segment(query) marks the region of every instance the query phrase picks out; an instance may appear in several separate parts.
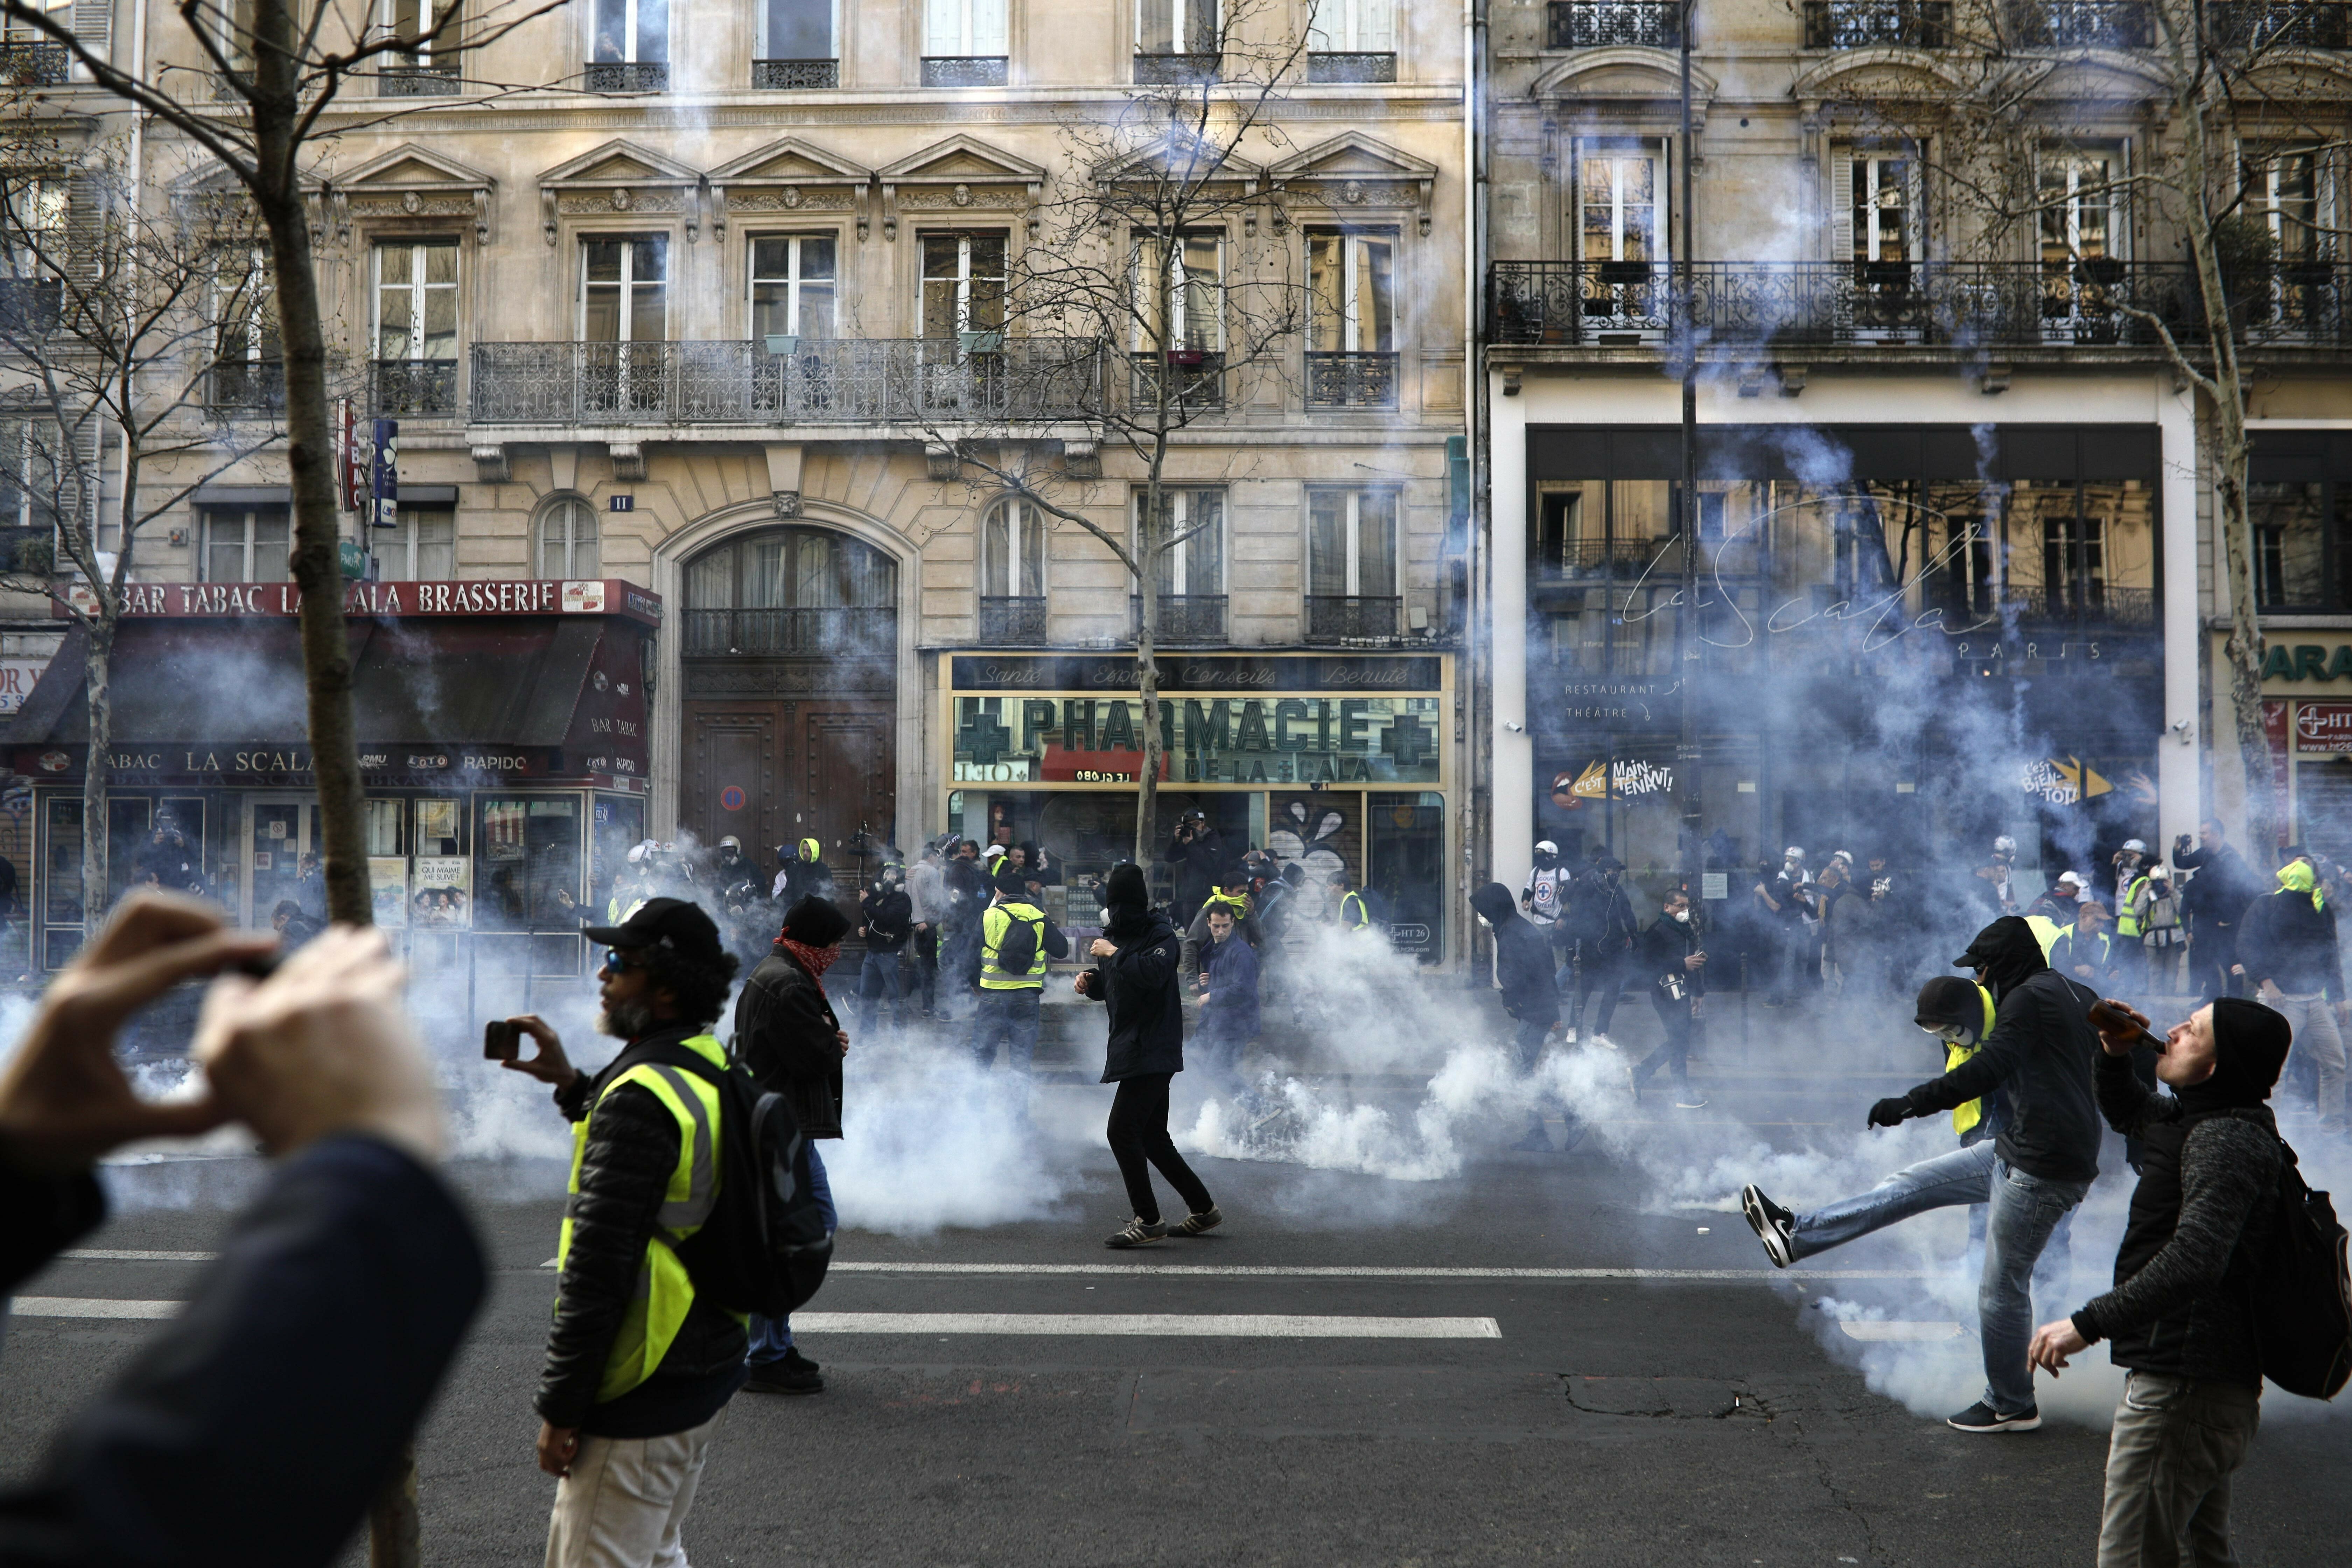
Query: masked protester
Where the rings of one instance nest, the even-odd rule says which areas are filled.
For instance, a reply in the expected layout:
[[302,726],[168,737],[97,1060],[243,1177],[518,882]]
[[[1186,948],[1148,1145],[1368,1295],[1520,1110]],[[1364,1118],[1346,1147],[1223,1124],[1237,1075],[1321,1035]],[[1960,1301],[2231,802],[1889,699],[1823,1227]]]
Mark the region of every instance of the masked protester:
[[2336,1012],[2346,993],[2334,905],[2326,899],[2311,863],[2299,858],[2277,871],[2277,890],[2249,904],[2235,944],[2239,969],[2255,984],[2259,1000],[2288,1020],[2295,1049],[2305,1054],[2315,1069],[2315,1100],[2323,1129],[2340,1135],[2346,1128],[2346,1051]]
[[1804,848],[1791,845],[1785,849],[1781,867],[1759,881],[1752,893],[1778,942],[1774,977],[1764,1004],[1768,1007],[1786,1006],[1796,993],[1811,988],[1818,979],[1818,966],[1807,964],[1816,929]]
[[[1516,910],[1509,889],[1500,882],[1489,882],[1472,894],[1473,910],[1492,929],[1496,947],[1495,977],[1506,1015],[1513,1021],[1513,1062],[1522,1079],[1533,1074],[1550,1033],[1559,1020],[1559,998],[1550,966],[1550,947],[1542,934]],[[1512,1147],[1520,1152],[1549,1152],[1553,1147],[1545,1121],[1544,1104],[1531,1104],[1528,1131]],[[1580,1141],[1583,1129],[1573,1114],[1565,1115],[1569,1149]]]
[[1566,921],[1569,895],[1573,886],[1573,872],[1561,863],[1557,844],[1548,838],[1535,845],[1530,871],[1520,893],[1521,912],[1554,949],[1555,969],[1565,969],[1570,935]]
[[[2089,1068],[2096,1046],[2081,994],[2046,964],[2033,931],[2021,917],[2004,917],[1981,931],[1955,965],[1973,969],[1995,1003],[1995,1018],[1979,1050],[1938,1078],[1871,1107],[1869,1125],[1892,1127],[1909,1118],[1952,1110],[1997,1089],[2005,1095],[2006,1122],[1992,1139],[1896,1172],[1870,1194],[1801,1215],[1774,1203],[1752,1184],[1742,1190],[1743,1210],[1775,1265],[1780,1268],[1935,1206],[1988,1202],[1987,1239],[1979,1290],[1981,1350],[1989,1383],[1982,1400],[1948,1420],[1958,1431],[1990,1433],[2033,1430],[2041,1425],[2025,1350],[2032,1331],[2031,1277],[2063,1219],[2081,1203],[2095,1175],[2100,1138]],[[1942,1028],[1947,1008],[1928,1013],[1923,989],[1921,1021]]]
[[2115,1289],[2035,1332],[2032,1362],[2059,1376],[2071,1356],[2103,1339],[2128,1378],[2111,1428],[2097,1568],[2152,1568],[2158,1564],[2235,1563],[2228,1539],[2231,1478],[2245,1460],[2258,1426],[2263,1379],[2250,1302],[2277,1209],[2275,1192],[2288,1154],[2267,1101],[2290,1049],[2291,1031],[2284,1016],[2256,1003],[2225,997],[2170,1030],[2155,1070],[2172,1094],[2158,1097],[2134,1075],[2130,1059],[2146,1016],[2114,1000],[2107,1004],[2135,1026],[2103,1029],[2096,1071],[2098,1104],[2109,1125],[2138,1142],[2144,1159],[2115,1268]]
[[2227,843],[2223,826],[2218,817],[2201,821],[2193,849],[2186,833],[2176,840],[2172,858],[2175,868],[2191,874],[2182,890],[2182,913],[2189,926],[2192,972],[2198,985],[2213,996],[2242,995],[2246,981],[2236,950],[2240,924],[2250,904],[2265,891],[2237,849]]
[[[1629,899],[1620,884],[1623,863],[1604,855],[1596,859],[1572,892],[1570,918],[1580,962],[1565,1039],[1574,1044],[1581,1026],[1591,1025],[1586,1042],[1612,1050],[1616,1047],[1608,1034],[1625,979],[1625,970],[1639,927]],[[1588,998],[1596,1004],[1589,1016],[1585,1011]]]
[[1689,1084],[1688,1056],[1705,1005],[1704,971],[1706,960],[1687,894],[1678,889],[1666,894],[1659,919],[1644,932],[1636,960],[1638,971],[1648,980],[1651,1000],[1665,1036],[1664,1042],[1628,1072],[1629,1081],[1638,1103],[1643,1084],[1663,1065],[1671,1070],[1676,1088],[1675,1108],[1682,1110],[1704,1109],[1709,1101]]

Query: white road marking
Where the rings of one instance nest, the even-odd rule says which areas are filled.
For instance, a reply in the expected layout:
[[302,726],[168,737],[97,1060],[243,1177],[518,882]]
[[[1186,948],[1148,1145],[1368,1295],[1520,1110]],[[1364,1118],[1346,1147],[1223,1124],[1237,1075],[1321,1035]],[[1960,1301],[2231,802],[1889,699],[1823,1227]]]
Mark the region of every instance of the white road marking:
[[1963,1331],[1962,1325],[1953,1321],[1843,1321],[1838,1325],[1848,1338],[1865,1342],[1934,1342],[1959,1337]]
[[219,1255],[210,1251],[185,1251],[124,1249],[71,1249],[59,1254],[65,1258],[81,1260],[113,1260],[173,1262],[205,1262],[214,1260]]
[[176,1300],[153,1300],[37,1297],[16,1297],[8,1303],[11,1315],[30,1317],[132,1320],[163,1320],[176,1316],[184,1303]]
[[1087,1314],[795,1312],[792,1319],[794,1333],[849,1333],[908,1335],[1137,1336],[1167,1337],[1434,1339],[1500,1339],[1496,1321],[1485,1317],[1312,1316],[1273,1314]]
[[835,1260],[829,1268],[835,1273],[965,1275],[1066,1275],[1150,1278],[1211,1277],[1400,1279],[1723,1280],[1751,1281],[1779,1279],[1830,1280],[1893,1279],[1914,1280],[1942,1277],[1933,1271],[1879,1269],[1825,1270],[1809,1269],[1496,1268],[1203,1265],[1182,1264],[941,1263]]

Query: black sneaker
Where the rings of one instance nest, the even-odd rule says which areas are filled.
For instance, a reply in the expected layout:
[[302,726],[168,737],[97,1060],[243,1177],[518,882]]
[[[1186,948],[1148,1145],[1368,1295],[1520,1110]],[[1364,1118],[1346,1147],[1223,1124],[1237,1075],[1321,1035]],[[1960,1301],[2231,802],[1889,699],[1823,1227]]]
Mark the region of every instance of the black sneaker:
[[817,1364],[803,1355],[794,1348],[787,1351],[784,1357],[753,1366],[744,1386],[746,1392],[790,1395],[820,1394],[825,1387]]
[[2011,1415],[2002,1415],[1980,1400],[1962,1412],[1949,1418],[1948,1424],[1958,1431],[1985,1434],[2037,1430],[2042,1424],[2037,1406],[2030,1405],[2023,1411]]
[[1168,1234],[1169,1227],[1161,1222],[1146,1222],[1138,1217],[1131,1219],[1122,1230],[1107,1238],[1105,1246],[1114,1248],[1129,1248],[1156,1244]]
[[1222,1224],[1222,1213],[1213,1204],[1207,1211],[1187,1215],[1185,1218],[1166,1227],[1166,1234],[1173,1236],[1199,1236]]
[[1743,1186],[1741,1194],[1742,1211],[1776,1268],[1788,1268],[1793,1260],[1793,1214],[1769,1199],[1756,1184]]

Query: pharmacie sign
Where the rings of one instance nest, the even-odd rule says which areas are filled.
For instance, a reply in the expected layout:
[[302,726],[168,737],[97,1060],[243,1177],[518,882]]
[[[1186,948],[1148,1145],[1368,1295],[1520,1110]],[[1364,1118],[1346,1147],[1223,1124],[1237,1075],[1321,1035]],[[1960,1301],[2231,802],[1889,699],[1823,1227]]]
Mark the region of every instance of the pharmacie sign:
[[[1274,784],[1439,783],[1445,732],[1440,696],[1343,696],[1270,693],[1262,697],[1163,697],[1159,704],[1163,777],[1172,783]],[[1135,784],[1142,767],[1142,705],[1139,699],[1065,695],[1056,697],[957,697],[953,704],[953,778],[959,782]]]
[[2324,645],[2270,642],[2260,675],[2263,681],[2331,681],[2339,678],[2352,679],[2352,644],[2336,644],[2332,648]]

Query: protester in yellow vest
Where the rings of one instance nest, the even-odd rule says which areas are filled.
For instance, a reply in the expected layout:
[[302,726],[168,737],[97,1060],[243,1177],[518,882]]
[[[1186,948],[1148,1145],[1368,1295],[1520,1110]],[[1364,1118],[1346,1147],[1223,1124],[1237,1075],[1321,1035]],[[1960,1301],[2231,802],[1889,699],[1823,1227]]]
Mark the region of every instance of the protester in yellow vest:
[[719,1086],[687,1062],[725,1066],[726,1049],[708,1029],[723,1009],[738,966],[708,913],[683,900],[655,898],[617,926],[586,928],[585,936],[608,949],[601,970],[599,1030],[626,1042],[611,1062],[592,1076],[572,1067],[555,1031],[534,1016],[509,1020],[536,1043],[533,1057],[504,1064],[556,1087],[556,1105],[573,1124],[570,1194],[560,1233],[557,1300],[536,1407],[543,1418],[537,1447],[540,1468],[560,1478],[545,1560],[550,1568],[601,1563],[615,1541],[672,1539],[704,1464],[716,1417],[745,1379],[746,1321],[700,1298],[676,1249],[709,1218],[719,1197],[722,1132]]
[[1041,994],[1049,959],[1068,956],[1067,938],[1034,901],[1020,868],[1001,862],[994,883],[994,900],[982,913],[979,1005],[975,1013],[972,1046],[975,1060],[984,1070],[993,1065],[999,1042],[1003,1044],[1008,1066],[1024,1077],[1029,1071],[1039,1033]]
[[1330,886],[1340,893],[1338,904],[1338,920],[1340,930],[1350,935],[1362,935],[1369,931],[1372,924],[1367,902],[1360,890],[1356,889],[1349,873],[1343,869],[1331,874]]

